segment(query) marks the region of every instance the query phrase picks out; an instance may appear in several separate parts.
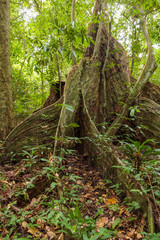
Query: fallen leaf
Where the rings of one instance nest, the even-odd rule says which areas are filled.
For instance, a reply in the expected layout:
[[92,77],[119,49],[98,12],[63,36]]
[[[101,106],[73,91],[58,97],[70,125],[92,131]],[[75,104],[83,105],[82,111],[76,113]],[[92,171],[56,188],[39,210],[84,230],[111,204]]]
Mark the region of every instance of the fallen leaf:
[[63,233],[61,233],[58,239],[59,240],[64,240],[64,236]]
[[34,204],[35,202],[36,204],[37,200],[38,199],[34,198],[31,200],[30,206],[33,206]]
[[132,229],[128,234],[127,232],[127,236],[131,238],[133,238],[135,235],[135,229]]
[[22,227],[25,228],[27,228],[28,223],[25,221],[22,222]]
[[137,232],[136,239],[142,239],[142,235],[138,233]]
[[43,238],[40,240],[44,240],[48,239],[48,237],[46,233]]
[[45,236],[44,235],[44,234],[39,231],[39,230],[35,228],[29,227],[28,230],[28,232],[32,234],[34,236],[40,239]]
[[117,203],[119,201],[115,198],[110,198],[108,199],[107,200],[107,201],[103,199],[106,205],[113,205]]
[[104,217],[100,218],[96,223],[97,229],[98,232],[100,228],[103,227],[104,227],[104,225],[108,224],[108,217]]
[[15,172],[15,176],[17,176],[21,171],[21,169],[19,169]]
[[124,237],[123,233],[119,232],[118,233],[117,236],[118,234],[118,239],[120,240],[124,240],[125,235]]
[[103,181],[99,181],[98,183],[100,186],[104,186],[105,184]]
[[40,219],[37,219],[37,224],[39,225],[38,228],[41,228],[42,227],[43,229],[44,225],[44,221]]
[[129,217],[131,216],[130,212],[127,210],[126,209],[124,213]]
[[77,180],[77,184],[80,185],[82,184],[82,181],[81,180]]
[[50,240],[56,238],[56,234],[51,230],[49,226],[46,226],[47,235],[48,235]]
[[123,213],[126,211],[125,207],[121,207],[119,213],[121,216],[122,214]]

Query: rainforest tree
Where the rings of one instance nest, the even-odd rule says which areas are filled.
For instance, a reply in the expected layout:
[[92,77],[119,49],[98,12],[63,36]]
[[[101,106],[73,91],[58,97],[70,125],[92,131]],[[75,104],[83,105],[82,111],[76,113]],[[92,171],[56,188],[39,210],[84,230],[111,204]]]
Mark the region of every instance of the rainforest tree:
[[0,140],[4,140],[8,133],[13,129],[14,125],[13,109],[12,100],[11,78],[11,74],[10,55],[10,1],[8,0],[1,0],[0,3],[0,55]]
[[[91,20],[88,27],[88,38],[90,42],[89,46],[85,49],[83,56],[78,65],[74,65],[69,73],[65,83],[63,94],[56,95],[52,89],[46,104],[14,129],[7,137],[4,146],[4,152],[5,156],[1,157],[3,162],[8,161],[7,152],[20,152],[24,146],[34,146],[46,144],[50,145],[53,149],[55,156],[59,155],[63,157],[63,153],[61,149],[68,147],[68,144],[75,146],[74,138],[79,138],[83,141],[76,146],[83,151],[87,151],[103,177],[111,179],[115,182],[121,182],[125,194],[137,200],[145,213],[147,205],[151,205],[150,201],[147,197],[138,181],[130,174],[121,174],[120,167],[124,166],[119,157],[117,147],[117,138],[122,139],[128,130],[132,127],[136,133],[134,137],[140,140],[146,138],[153,138],[159,141],[160,121],[160,101],[159,96],[160,92],[160,88],[149,81],[157,66],[146,22],[147,11],[155,11],[144,3],[137,4],[137,1],[129,1],[127,5],[134,14],[131,18],[136,18],[141,29],[148,51],[145,64],[137,80],[133,77],[129,67],[129,62],[127,54],[122,46],[112,35],[112,5],[107,5],[105,1],[96,0]],[[69,37],[72,52],[75,47],[74,40],[70,37],[75,33],[72,25],[69,29],[72,33]],[[56,19],[57,30],[59,33],[67,31],[65,27],[59,24]],[[59,42],[63,47],[66,43],[61,39],[57,43],[54,38],[54,51]],[[132,59],[131,70],[134,71],[134,57],[137,53],[132,50]],[[130,192],[130,187],[131,183],[133,188],[137,189],[142,192]],[[55,60],[59,66],[59,59],[60,55],[55,55]],[[139,126],[146,126],[143,130],[143,136],[139,130]],[[123,7],[127,4],[123,1]],[[112,167],[116,165],[118,168]],[[61,26],[61,31],[58,30]],[[125,126],[128,126],[127,130]]]

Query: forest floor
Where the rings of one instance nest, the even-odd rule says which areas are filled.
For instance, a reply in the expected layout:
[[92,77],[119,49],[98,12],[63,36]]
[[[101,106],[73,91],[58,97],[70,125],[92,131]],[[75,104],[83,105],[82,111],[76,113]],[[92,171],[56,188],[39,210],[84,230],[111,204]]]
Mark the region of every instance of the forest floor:
[[16,164],[7,164],[0,167],[0,234],[0,239],[18,239],[22,240],[29,239],[54,239],[63,240],[80,239],[84,240],[91,239],[123,239],[143,239],[144,235],[140,233],[147,231],[146,222],[142,215],[139,211],[131,211],[132,205],[125,205],[119,197],[123,195],[113,183],[103,180],[90,161],[88,156],[82,156],[76,155],[68,155],[58,167],[54,163],[52,154],[46,159],[29,157]]

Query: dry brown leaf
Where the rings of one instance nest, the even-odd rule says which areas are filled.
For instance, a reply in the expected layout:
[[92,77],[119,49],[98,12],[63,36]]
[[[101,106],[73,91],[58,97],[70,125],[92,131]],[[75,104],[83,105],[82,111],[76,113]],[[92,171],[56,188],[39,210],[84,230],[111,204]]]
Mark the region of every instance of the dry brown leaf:
[[56,239],[56,234],[51,230],[49,226],[46,226],[47,235],[48,235],[50,240],[54,239],[55,237]]
[[106,205],[113,205],[117,203],[119,201],[115,198],[110,198],[106,200],[104,199],[103,199]]
[[[10,232],[6,229],[3,229],[3,234],[8,234]],[[4,239],[3,237],[2,239]]]
[[40,219],[37,219],[37,224],[41,226],[38,226],[38,228],[41,228],[42,227],[43,229],[44,225],[44,221]]
[[117,236],[118,234],[118,239],[120,240],[124,240],[125,237],[121,231],[119,232],[118,232]]
[[21,171],[21,169],[19,169],[15,172],[15,176],[17,176]]
[[104,227],[104,225],[108,224],[108,217],[104,217],[100,218],[96,223],[97,229],[98,232],[100,228],[103,227]]
[[132,229],[128,234],[127,232],[127,236],[131,238],[133,238],[135,235],[135,229]]
[[144,225],[146,225],[146,222],[144,218],[141,219],[141,224]]
[[80,202],[85,203],[86,201],[86,199],[82,197],[81,199],[80,197]]
[[119,213],[121,216],[122,214],[123,213],[124,213],[126,209],[124,208],[126,207],[121,207]]
[[59,240],[64,240],[64,235],[65,234],[61,233],[58,239]]
[[35,228],[29,227],[28,230],[28,232],[32,234],[34,236],[40,239],[42,239],[43,236],[44,238],[44,234],[39,231],[39,230]]
[[100,181],[99,180],[98,185],[103,186],[106,184],[102,181]]
[[131,216],[130,212],[126,209],[124,213],[129,217]]
[[102,194],[102,197],[107,198],[108,195],[106,194]]
[[91,193],[87,193],[87,194],[81,196],[81,197],[88,198],[92,196],[92,194]]
[[142,235],[138,233],[137,232],[136,239],[142,239]]
[[54,155],[50,154],[49,161],[49,163],[52,163],[54,159],[53,160],[53,156]]
[[[41,198],[41,196],[37,198],[38,199],[34,198],[32,199],[30,204],[29,204],[24,208],[24,212],[25,211],[33,207],[34,205],[34,203],[39,202],[40,202]],[[29,195],[27,194],[26,193],[27,199],[29,199]]]
[[77,182],[75,182],[79,185],[83,183],[82,182],[81,180],[77,180]]
[[5,180],[1,180],[2,183],[7,184],[4,186],[8,188],[9,189],[11,188],[8,186],[12,186],[13,185]]
[[25,228],[27,228],[28,223],[25,221],[22,222],[22,227]]
[[43,238],[40,240],[46,240],[48,237],[46,233]]
[[34,198],[31,200],[30,206],[33,206],[34,204],[35,202],[36,204],[37,200],[38,199]]
[[133,240],[133,239],[127,236],[125,236],[123,240]]

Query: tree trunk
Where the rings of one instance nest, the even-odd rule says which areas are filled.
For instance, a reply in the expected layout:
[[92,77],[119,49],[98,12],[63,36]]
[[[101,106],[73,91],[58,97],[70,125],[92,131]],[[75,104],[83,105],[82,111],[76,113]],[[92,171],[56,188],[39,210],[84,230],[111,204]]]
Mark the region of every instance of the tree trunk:
[[14,125],[13,109],[12,100],[11,80],[11,76],[10,55],[10,1],[8,0],[0,0],[0,140],[4,140],[8,133],[13,129]]

